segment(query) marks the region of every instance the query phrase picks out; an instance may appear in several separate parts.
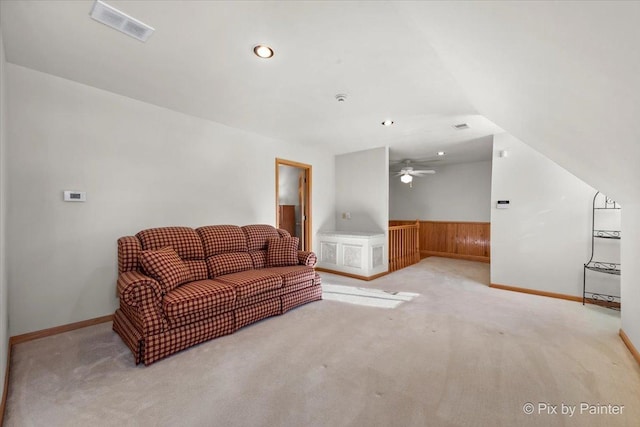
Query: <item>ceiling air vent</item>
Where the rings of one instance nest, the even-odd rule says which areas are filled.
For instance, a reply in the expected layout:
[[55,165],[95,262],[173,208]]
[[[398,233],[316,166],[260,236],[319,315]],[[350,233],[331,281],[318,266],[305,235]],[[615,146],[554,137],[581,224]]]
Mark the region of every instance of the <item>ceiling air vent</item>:
[[470,128],[468,127],[470,126],[466,123],[463,123],[459,124],[453,125],[454,128],[458,130],[462,130]]
[[145,42],[150,36],[154,32],[154,28],[124,13],[100,0],[96,0],[90,13],[91,18],[141,41]]

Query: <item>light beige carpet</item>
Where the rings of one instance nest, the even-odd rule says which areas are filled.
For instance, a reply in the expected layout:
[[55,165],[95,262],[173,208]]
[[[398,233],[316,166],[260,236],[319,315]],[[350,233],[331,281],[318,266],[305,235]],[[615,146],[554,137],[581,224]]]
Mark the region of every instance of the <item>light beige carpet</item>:
[[[313,303],[247,327],[234,334],[199,345],[147,367],[134,365],[132,355],[107,323],[15,346],[5,426],[434,426],[640,426],[640,369],[618,336],[619,314],[599,307],[488,288],[489,265],[430,257],[416,265],[371,282],[363,282],[323,273],[324,283],[333,285],[334,294],[355,287],[355,292],[384,300],[386,295],[418,294],[390,309],[331,300]],[[624,405],[621,415],[580,414],[580,404]],[[528,402],[534,403],[534,414],[526,416],[522,407]],[[563,404],[576,410],[573,416],[561,413]],[[541,401],[557,407],[555,415],[550,407],[539,406]],[[357,291],[364,287],[375,291]]]

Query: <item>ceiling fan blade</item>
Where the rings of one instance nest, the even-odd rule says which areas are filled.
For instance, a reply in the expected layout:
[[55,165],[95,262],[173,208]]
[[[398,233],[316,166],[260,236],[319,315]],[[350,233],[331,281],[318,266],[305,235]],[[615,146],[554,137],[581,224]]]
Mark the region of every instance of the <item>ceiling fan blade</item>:
[[437,162],[442,160],[444,159],[440,156],[430,156],[432,157],[428,157],[417,159],[413,159],[409,161],[413,164],[417,164],[428,163]]
[[444,159],[440,156],[435,156],[431,157],[417,159],[409,159],[393,160],[389,160],[389,165],[411,165],[411,166],[423,164],[427,164],[435,162],[439,162]]
[[434,170],[415,170],[411,172],[410,173],[410,174],[416,176],[420,176],[430,174],[434,174],[437,172]]

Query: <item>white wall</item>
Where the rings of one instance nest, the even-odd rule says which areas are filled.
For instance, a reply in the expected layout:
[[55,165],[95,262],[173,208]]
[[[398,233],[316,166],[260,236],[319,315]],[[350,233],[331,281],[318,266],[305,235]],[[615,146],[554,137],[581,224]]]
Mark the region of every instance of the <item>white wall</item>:
[[8,339],[9,335],[8,330],[8,303],[6,257],[6,222],[7,167],[6,157],[7,135],[7,108],[6,85],[6,63],[1,28],[0,31],[0,373],[4,375],[6,368],[6,356],[8,353]]
[[389,195],[390,199],[389,218],[393,220],[402,220],[465,221],[490,222],[491,180],[491,161],[483,161],[470,163],[447,165],[434,167],[437,173],[413,179],[412,186],[402,183],[398,177],[391,177]]
[[[11,64],[7,64],[9,115],[9,145],[8,232],[11,335],[18,334],[113,313],[117,303],[115,296],[117,238],[150,227],[175,225],[196,226],[211,224],[276,223],[274,158],[278,157],[313,164],[313,231],[334,227],[334,156],[317,149],[288,144],[173,111]],[[63,203],[62,190],[87,191],[87,203]]]
[[[339,155],[335,157],[335,187],[336,221],[337,229],[347,231],[382,231],[387,232],[388,228],[389,179],[388,168],[389,159],[387,146],[373,149]],[[351,219],[342,219],[342,213],[350,213]]]
[[640,351],[640,279],[640,262],[638,262],[640,251],[640,203],[625,203],[623,207],[622,216],[622,236],[621,241],[622,245],[621,268],[622,305],[621,312],[622,328],[633,343],[636,349]]
[[[590,254],[591,212],[593,196],[596,190],[514,137],[506,133],[494,136],[494,153],[492,179],[491,240],[491,282],[506,285],[578,296],[582,295],[583,264],[588,260]],[[495,209],[496,200],[510,200],[510,209]],[[497,157],[500,150],[508,150],[508,158]]]

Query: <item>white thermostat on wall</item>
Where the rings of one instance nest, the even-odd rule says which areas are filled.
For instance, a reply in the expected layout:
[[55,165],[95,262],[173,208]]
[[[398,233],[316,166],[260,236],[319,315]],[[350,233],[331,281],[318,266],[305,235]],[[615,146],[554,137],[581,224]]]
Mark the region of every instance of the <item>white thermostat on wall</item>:
[[499,209],[508,209],[510,204],[510,201],[508,200],[498,200],[496,204],[496,208]]
[[71,202],[85,202],[86,200],[86,192],[80,191],[75,191],[65,190],[64,193],[64,201]]

